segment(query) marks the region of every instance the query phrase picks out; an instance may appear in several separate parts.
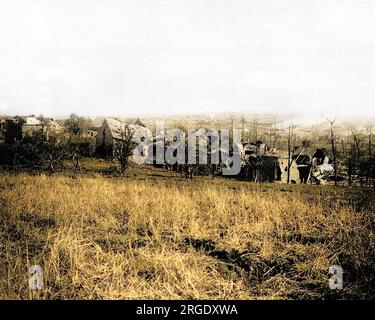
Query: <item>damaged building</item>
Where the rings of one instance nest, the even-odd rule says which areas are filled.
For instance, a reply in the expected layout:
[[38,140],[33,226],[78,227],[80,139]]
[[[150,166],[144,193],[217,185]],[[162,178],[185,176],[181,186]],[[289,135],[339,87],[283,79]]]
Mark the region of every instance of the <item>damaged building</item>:
[[243,149],[241,153],[242,163],[242,167],[240,177],[245,180],[259,182],[276,182],[297,184],[304,183],[312,183],[317,184],[324,183],[332,177],[333,173],[333,166],[330,162],[329,152],[325,148],[300,147],[294,148],[290,155],[286,152],[281,151],[274,148],[269,148],[263,143],[259,141],[251,145],[250,143],[243,144]]
[[96,139],[97,153],[105,157],[113,157],[117,142],[123,140],[126,129],[137,130],[146,127],[138,118],[134,121],[125,121],[115,118],[106,118],[103,122],[96,135]]
[[4,117],[0,119],[0,130],[2,135],[2,139],[8,143],[13,143],[14,141],[18,141],[28,136],[32,136],[34,133],[42,131],[47,134],[58,133],[62,132],[65,129],[57,122],[51,118],[46,118],[31,116],[26,116]]

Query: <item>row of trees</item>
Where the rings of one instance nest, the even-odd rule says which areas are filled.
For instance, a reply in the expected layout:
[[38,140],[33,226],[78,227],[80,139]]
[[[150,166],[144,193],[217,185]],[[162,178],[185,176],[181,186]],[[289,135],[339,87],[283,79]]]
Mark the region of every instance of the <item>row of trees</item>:
[[337,136],[334,129],[335,120],[328,120],[330,125],[330,134],[329,138],[333,157],[333,163],[335,180],[335,184],[337,186],[340,176],[344,176],[345,180],[347,180],[349,186],[353,185],[353,181],[357,181],[362,186],[366,185],[375,187],[375,154],[373,154],[372,127],[370,126],[367,127],[367,133],[360,133],[354,130],[351,130],[351,135],[345,139]]
[[359,182],[361,186],[366,185],[370,185],[372,184],[375,189],[375,154],[373,154],[372,145],[372,136],[371,131],[368,135],[360,134],[352,130],[352,134],[347,144],[343,143],[342,146],[342,152],[346,161],[345,166],[346,164],[348,179],[348,184],[351,186],[356,179]]

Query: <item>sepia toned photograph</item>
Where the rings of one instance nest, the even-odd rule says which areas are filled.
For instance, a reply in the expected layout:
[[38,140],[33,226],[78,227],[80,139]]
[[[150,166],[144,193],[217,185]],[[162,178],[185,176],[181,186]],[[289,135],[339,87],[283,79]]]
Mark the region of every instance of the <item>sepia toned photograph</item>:
[[[0,0],[0,300],[99,300],[144,301],[131,310],[135,316],[210,315],[239,315],[241,311],[237,301],[264,300],[374,300],[375,293],[375,2],[371,0],[8,0]],[[179,309],[168,306],[164,301],[180,301]]]

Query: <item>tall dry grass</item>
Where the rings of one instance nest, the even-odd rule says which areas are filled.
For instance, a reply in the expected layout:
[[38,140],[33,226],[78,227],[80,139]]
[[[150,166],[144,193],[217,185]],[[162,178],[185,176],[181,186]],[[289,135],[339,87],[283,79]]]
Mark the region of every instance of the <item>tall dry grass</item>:
[[[339,200],[333,189],[309,186],[266,186],[221,180],[195,179],[189,182],[177,179],[158,180],[112,179],[101,177],[30,176],[25,174],[13,176],[1,174],[0,182],[0,299],[34,299],[36,294],[28,289],[28,267],[35,264],[41,265],[44,270],[45,289],[37,296],[41,299],[244,299],[367,298],[374,297],[374,215],[367,209],[355,209],[347,203],[344,192]],[[334,264],[342,264],[345,274],[343,291],[334,294],[328,287],[328,267]]]

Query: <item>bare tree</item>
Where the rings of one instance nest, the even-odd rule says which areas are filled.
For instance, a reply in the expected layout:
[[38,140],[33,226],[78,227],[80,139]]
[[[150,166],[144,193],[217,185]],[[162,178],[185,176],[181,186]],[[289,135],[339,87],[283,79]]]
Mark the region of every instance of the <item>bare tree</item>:
[[319,136],[319,127],[317,126],[313,126],[312,131],[312,143],[315,145],[318,140]]
[[372,130],[373,126],[372,125],[368,125],[366,128],[368,135],[368,156],[371,157],[372,155]]
[[367,175],[366,180],[367,178],[367,184],[370,184],[370,180],[372,179],[374,169],[373,165],[372,148],[372,130],[373,126],[371,124],[366,127],[366,130],[368,134],[368,148],[367,167]]
[[272,148],[272,137],[273,133],[272,126],[272,122],[270,122],[268,130],[269,142],[269,147]]
[[357,172],[359,176],[361,187],[363,184],[363,172],[361,164],[361,156],[362,158],[361,150],[361,146],[362,140],[359,133],[358,133],[353,130],[352,131],[353,142],[354,154],[354,167],[357,167],[358,171]]
[[116,170],[123,176],[125,172],[128,167],[129,159],[130,156],[132,151],[134,130],[127,126],[121,130],[120,137],[114,144],[113,150],[115,159],[119,162],[119,169]]
[[230,114],[230,118],[231,128],[230,137],[233,138],[234,126],[234,118],[233,114]]
[[348,185],[351,186],[352,184],[354,168],[354,160],[353,162],[354,153],[355,153],[353,149],[354,149],[353,143],[350,138],[349,143],[349,150],[347,154],[347,165],[348,181]]
[[278,141],[279,137],[278,132],[279,131],[277,127],[277,122],[276,118],[274,118],[273,123],[273,134],[274,138],[273,141],[273,145],[270,147],[278,147]]
[[334,126],[336,119],[336,118],[333,120],[331,120],[327,118],[327,120],[330,124],[330,135],[331,145],[333,157],[334,172],[335,180],[335,185],[336,187],[338,183],[337,178],[337,156],[334,131]]
[[242,134],[242,141],[244,142],[248,139],[245,139],[245,126],[246,120],[244,115],[243,114],[241,118]]
[[294,127],[292,122],[292,125],[289,126],[288,131],[288,142],[287,140],[288,146],[288,156],[287,175],[287,182],[289,185],[290,181],[290,169],[292,162],[292,149],[294,149],[293,144],[293,135]]
[[80,160],[80,156],[78,152],[74,151],[71,156],[71,160],[74,168],[74,174],[76,174],[77,170],[81,175],[82,173],[82,169]]
[[31,143],[37,148],[38,152],[44,160],[48,165],[48,171],[53,174],[58,166],[62,172],[64,165],[64,161],[67,157],[68,153],[68,144],[63,134],[49,134],[44,128],[33,135],[31,139]]
[[253,142],[255,142],[256,143],[258,139],[258,123],[256,118],[254,116],[253,123],[252,138]]

